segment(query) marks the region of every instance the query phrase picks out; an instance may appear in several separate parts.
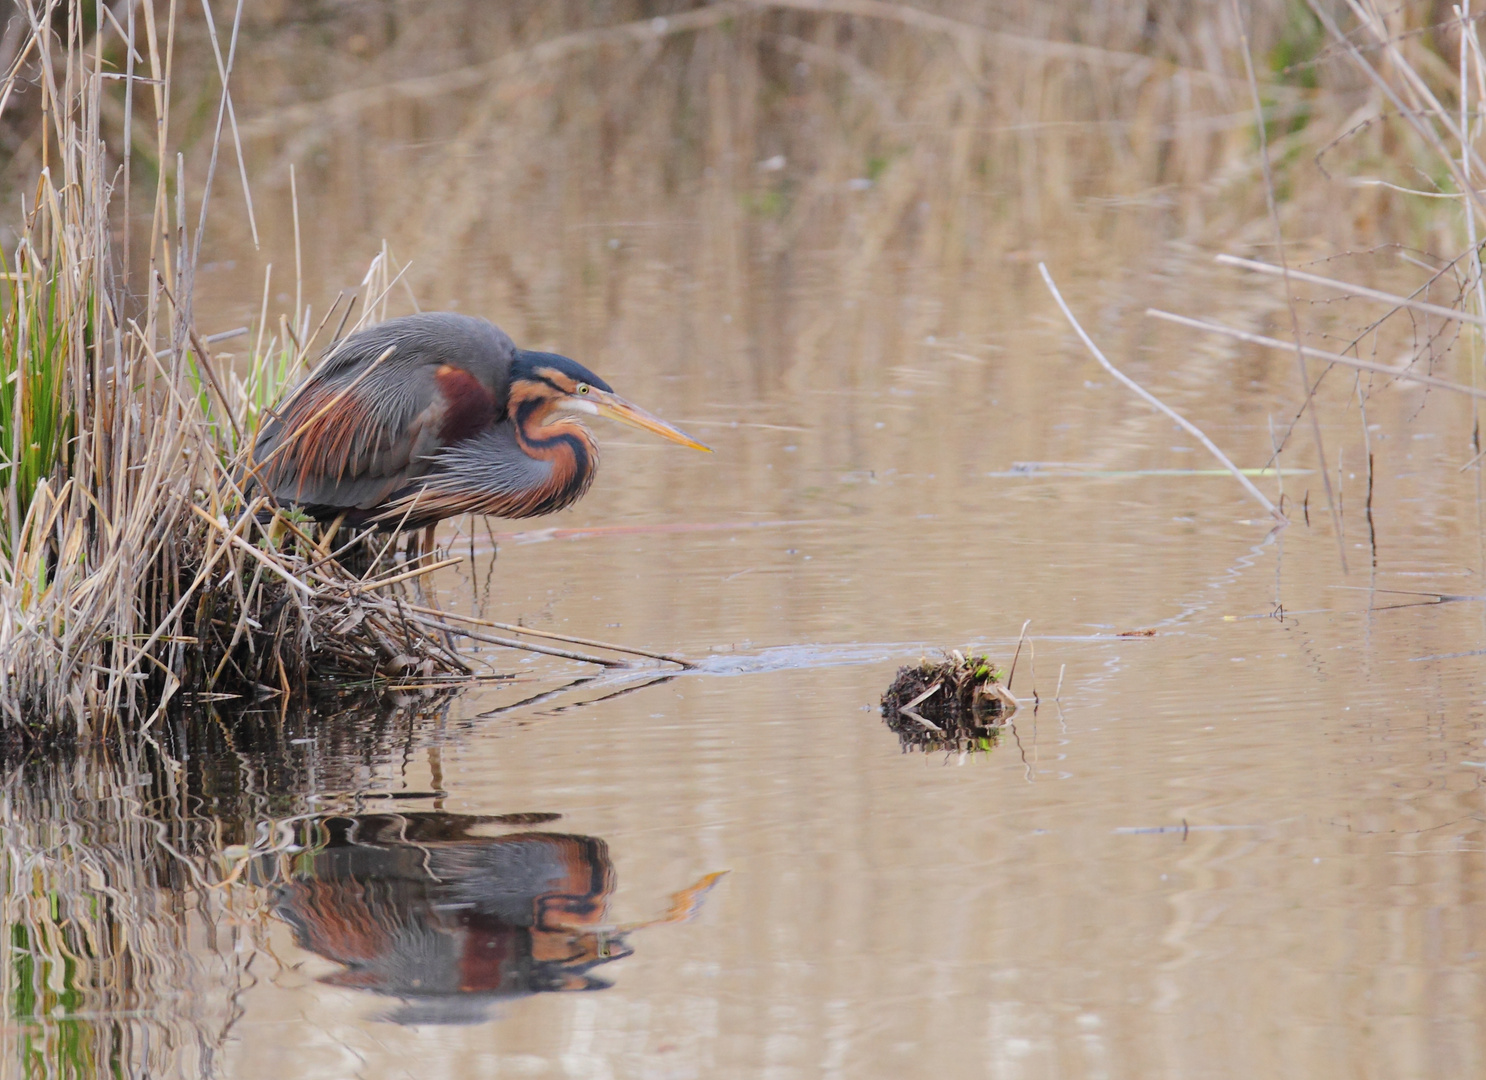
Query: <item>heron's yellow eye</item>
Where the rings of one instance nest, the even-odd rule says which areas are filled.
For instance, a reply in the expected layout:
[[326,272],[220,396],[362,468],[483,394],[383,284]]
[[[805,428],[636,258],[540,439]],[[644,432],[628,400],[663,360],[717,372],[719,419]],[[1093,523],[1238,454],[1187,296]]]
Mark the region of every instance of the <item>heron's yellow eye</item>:
[[589,394],[589,385],[580,383],[577,387],[577,392],[584,395]]

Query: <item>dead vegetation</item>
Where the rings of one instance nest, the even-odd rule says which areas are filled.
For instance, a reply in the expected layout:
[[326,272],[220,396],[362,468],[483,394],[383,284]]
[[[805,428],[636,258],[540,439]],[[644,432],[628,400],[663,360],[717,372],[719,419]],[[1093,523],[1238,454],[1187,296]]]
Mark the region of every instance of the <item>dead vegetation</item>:
[[[250,422],[303,369],[318,336],[306,321],[263,344],[248,376],[218,371],[194,323],[193,286],[210,199],[208,185],[192,215],[182,167],[151,176],[153,224],[136,273],[116,243],[119,220],[142,171],[130,149],[116,159],[99,133],[107,88],[117,73],[103,55],[110,34],[132,39],[126,65],[133,105],[154,119],[153,162],[172,160],[170,53],[176,28],[150,5],[128,5],[128,25],[111,20],[95,35],[85,17],[91,6],[75,2],[23,5],[27,33],[0,88],[0,110],[22,91],[41,102],[35,145],[41,158],[0,303],[4,315],[0,527],[0,712],[8,743],[94,737],[156,725],[183,686],[199,695],[288,698],[327,674],[367,680],[464,674],[467,668],[426,615],[406,610],[398,589],[432,567],[378,562],[360,577],[318,554],[301,529],[258,501],[246,501],[234,478],[234,458],[251,435]],[[215,164],[231,103],[224,89],[219,103]],[[230,58],[235,41],[214,42]],[[371,293],[364,314],[378,309]]]
[[951,651],[940,661],[923,660],[901,668],[881,700],[881,712],[888,727],[898,734],[904,749],[964,751],[991,749],[1019,703],[999,680],[999,675],[987,657]]

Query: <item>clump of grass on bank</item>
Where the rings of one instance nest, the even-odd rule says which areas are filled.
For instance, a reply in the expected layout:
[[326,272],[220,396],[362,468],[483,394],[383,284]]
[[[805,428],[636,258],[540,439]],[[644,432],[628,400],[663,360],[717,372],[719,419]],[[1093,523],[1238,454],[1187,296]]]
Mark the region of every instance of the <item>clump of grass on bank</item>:
[[[55,261],[23,241],[15,250],[11,266],[0,251],[0,429],[9,437],[1,452],[7,465],[5,518],[12,523],[23,522],[22,510],[31,506],[38,486],[54,475],[69,471],[66,456],[72,437],[74,412],[64,397],[63,379],[70,327],[61,319],[62,287],[47,265]],[[16,530],[8,530],[0,538],[6,552],[15,551]]]
[[95,33],[90,4],[74,1],[28,8],[31,31],[0,88],[0,110],[21,98],[42,103],[31,138],[42,166],[0,286],[0,731],[6,743],[99,736],[152,725],[180,690],[292,697],[318,675],[344,673],[364,678],[465,671],[442,637],[398,613],[388,590],[415,576],[404,571],[362,580],[320,557],[293,525],[271,539],[263,501],[245,502],[234,480],[230,456],[251,435],[242,428],[303,361],[309,342],[293,358],[257,361],[246,384],[219,376],[193,325],[192,292],[205,200],[196,221],[188,220],[187,199],[167,170],[157,170],[148,250],[127,260],[114,241],[137,172],[132,143],[115,157],[99,135],[105,83],[124,63],[139,79],[127,93],[143,130],[156,129],[151,161],[170,162],[170,24],[148,3],[136,9],[138,32],[127,53],[112,21]]

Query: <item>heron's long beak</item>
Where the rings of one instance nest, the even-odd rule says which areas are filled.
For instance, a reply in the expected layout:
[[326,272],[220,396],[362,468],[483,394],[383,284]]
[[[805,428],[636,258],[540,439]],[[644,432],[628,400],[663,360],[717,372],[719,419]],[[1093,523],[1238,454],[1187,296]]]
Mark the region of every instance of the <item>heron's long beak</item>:
[[601,416],[654,433],[680,445],[710,453],[710,448],[692,438],[684,432],[635,405],[611,393],[591,388],[588,394],[580,398],[574,394],[569,396],[564,403],[579,410]]

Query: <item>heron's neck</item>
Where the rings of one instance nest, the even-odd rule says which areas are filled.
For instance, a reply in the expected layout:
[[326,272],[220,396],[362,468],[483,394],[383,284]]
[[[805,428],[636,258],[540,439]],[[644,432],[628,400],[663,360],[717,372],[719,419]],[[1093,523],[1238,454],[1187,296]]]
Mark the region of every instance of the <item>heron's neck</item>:
[[527,457],[550,464],[549,477],[533,494],[533,513],[547,513],[562,509],[586,493],[596,473],[598,457],[596,444],[587,429],[576,420],[554,413],[550,403],[538,399],[512,400],[509,414],[519,448]]
[[527,455],[539,460],[552,460],[570,450],[577,453],[581,462],[585,462],[590,470],[597,457],[597,447],[589,430],[578,421],[555,410],[549,402],[535,399],[513,401],[510,414],[518,443]]

